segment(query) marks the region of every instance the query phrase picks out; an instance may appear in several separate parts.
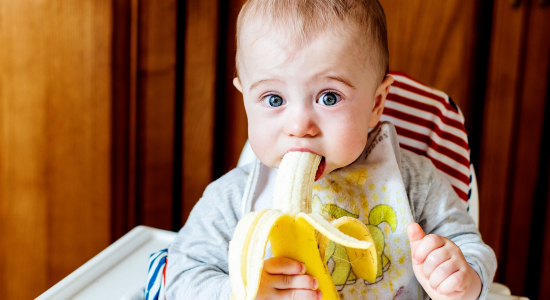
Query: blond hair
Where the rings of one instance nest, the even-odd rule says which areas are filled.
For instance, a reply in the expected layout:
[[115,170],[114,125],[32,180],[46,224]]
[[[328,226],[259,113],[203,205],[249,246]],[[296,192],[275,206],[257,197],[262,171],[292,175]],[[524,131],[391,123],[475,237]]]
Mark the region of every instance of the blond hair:
[[[341,28],[350,33],[355,29],[355,33],[364,38],[357,41],[365,41],[374,47],[365,47],[365,51],[370,51],[373,56],[374,65],[378,73],[376,77],[381,81],[388,71],[389,57],[385,14],[378,0],[248,0],[244,5],[239,14],[237,24],[237,71],[239,67],[239,54],[246,45],[243,38],[245,30],[259,32],[267,30],[279,32],[293,44],[298,47],[305,45],[325,29]],[[345,26],[346,21],[350,22],[356,28],[350,28]],[[261,20],[261,26],[251,26],[256,24]]]

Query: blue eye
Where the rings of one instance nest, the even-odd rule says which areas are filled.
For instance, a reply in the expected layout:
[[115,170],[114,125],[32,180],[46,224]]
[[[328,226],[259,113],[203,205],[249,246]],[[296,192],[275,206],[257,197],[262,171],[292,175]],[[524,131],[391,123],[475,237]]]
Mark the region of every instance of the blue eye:
[[318,104],[319,103],[323,104],[321,105],[332,106],[341,101],[341,96],[333,92],[326,92],[321,95],[318,100]]
[[282,97],[278,95],[269,95],[264,98],[264,103],[272,107],[278,107],[284,104],[284,101]]

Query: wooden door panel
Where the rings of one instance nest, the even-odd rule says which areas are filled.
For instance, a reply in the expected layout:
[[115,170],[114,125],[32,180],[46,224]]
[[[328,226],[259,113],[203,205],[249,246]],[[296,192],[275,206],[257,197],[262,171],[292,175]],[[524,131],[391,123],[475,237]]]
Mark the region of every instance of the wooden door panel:
[[231,0],[226,2],[226,6],[224,10],[225,17],[221,16],[221,20],[226,22],[225,26],[220,26],[220,42],[224,43],[223,52],[220,56],[224,61],[219,62],[221,63],[218,75],[221,81],[218,85],[218,94],[216,106],[216,147],[214,155],[214,178],[219,177],[237,166],[238,159],[245,143],[248,138],[247,119],[243,101],[242,95],[233,85],[233,79],[237,73],[235,60],[236,52],[236,25],[238,14],[245,0]]
[[510,185],[513,172],[512,159],[515,143],[514,136],[515,132],[518,95],[520,91],[518,76],[520,72],[523,22],[526,11],[525,6],[513,7],[506,1],[496,1],[495,5],[491,46],[491,57],[488,76],[483,129],[483,136],[478,176],[479,180],[480,204],[480,230],[486,243],[490,245],[495,251],[499,265],[497,272],[496,280],[501,282],[505,264],[504,259],[505,255],[504,242],[509,229]]
[[[546,209],[542,212],[545,217],[540,220],[544,224],[541,230],[543,234],[536,237],[539,241],[541,258],[534,260],[538,270],[531,277],[531,284],[527,283],[526,287],[529,292],[525,293],[531,297],[533,291],[538,291],[538,299],[546,299],[550,298],[550,285],[546,283],[550,282],[550,256],[547,255],[550,253],[550,179],[550,164],[547,165],[546,192],[545,203]],[[550,122],[547,121],[546,132],[546,139],[550,139]],[[546,141],[546,156],[550,148],[550,143]],[[547,112],[549,112],[550,108],[547,108]]]
[[[525,285],[532,281],[539,282],[539,276],[528,272],[534,265],[538,265],[538,258],[542,259],[544,252],[540,253],[537,248],[543,243],[530,241],[533,239],[539,239],[544,236],[543,229],[545,223],[538,219],[542,216],[537,210],[544,210],[544,203],[538,198],[544,198],[545,190],[544,186],[548,175],[545,165],[540,163],[548,160],[548,153],[541,152],[543,139],[544,120],[550,92],[548,85],[550,68],[550,40],[547,31],[550,26],[550,8],[533,3],[525,16],[526,20],[521,43],[522,47],[520,71],[517,75],[518,85],[520,90],[516,104],[514,130],[516,134],[512,140],[514,151],[512,158],[513,162],[512,182],[508,189],[510,197],[510,211],[505,221],[508,227],[504,246],[506,250],[504,260],[504,281],[511,289],[516,294],[529,296],[533,299],[549,299],[550,294],[537,296],[532,290],[526,290]],[[517,278],[526,278],[518,281]],[[545,281],[540,281],[541,286]]]
[[187,0],[186,7],[184,63],[183,104],[183,133],[182,189],[182,223],[186,220],[189,213],[194,205],[202,195],[205,188],[213,179],[214,128],[215,122],[218,37],[218,1]]
[[176,50],[177,8],[175,0],[167,1],[139,0],[137,67],[137,101],[136,114],[137,118],[136,129],[136,194],[137,224],[141,224],[169,230],[172,226],[173,180],[174,156],[175,103],[176,81]]
[[0,89],[0,215],[0,298],[32,299],[75,269],[110,244],[110,150],[111,6],[111,1],[61,1],[4,1],[0,6]]

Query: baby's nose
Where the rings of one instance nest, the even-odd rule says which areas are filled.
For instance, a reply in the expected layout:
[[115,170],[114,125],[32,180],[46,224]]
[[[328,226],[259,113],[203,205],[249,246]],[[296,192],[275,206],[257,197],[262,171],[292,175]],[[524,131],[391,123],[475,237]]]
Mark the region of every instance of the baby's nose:
[[305,137],[310,136],[312,137],[318,135],[319,131],[319,127],[312,117],[311,117],[306,113],[302,113],[300,114],[295,114],[289,117],[286,123],[284,128],[285,132],[288,136],[301,137]]

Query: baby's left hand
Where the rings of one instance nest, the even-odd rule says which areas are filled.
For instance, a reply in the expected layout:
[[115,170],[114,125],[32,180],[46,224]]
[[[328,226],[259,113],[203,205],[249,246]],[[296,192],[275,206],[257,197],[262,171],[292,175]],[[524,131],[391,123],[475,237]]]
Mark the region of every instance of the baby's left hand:
[[426,235],[420,226],[416,223],[410,223],[407,228],[407,233],[410,241],[414,272],[417,279],[432,299],[477,299],[481,291],[481,281],[474,269],[470,267],[460,249],[457,245],[447,238],[432,234]]

